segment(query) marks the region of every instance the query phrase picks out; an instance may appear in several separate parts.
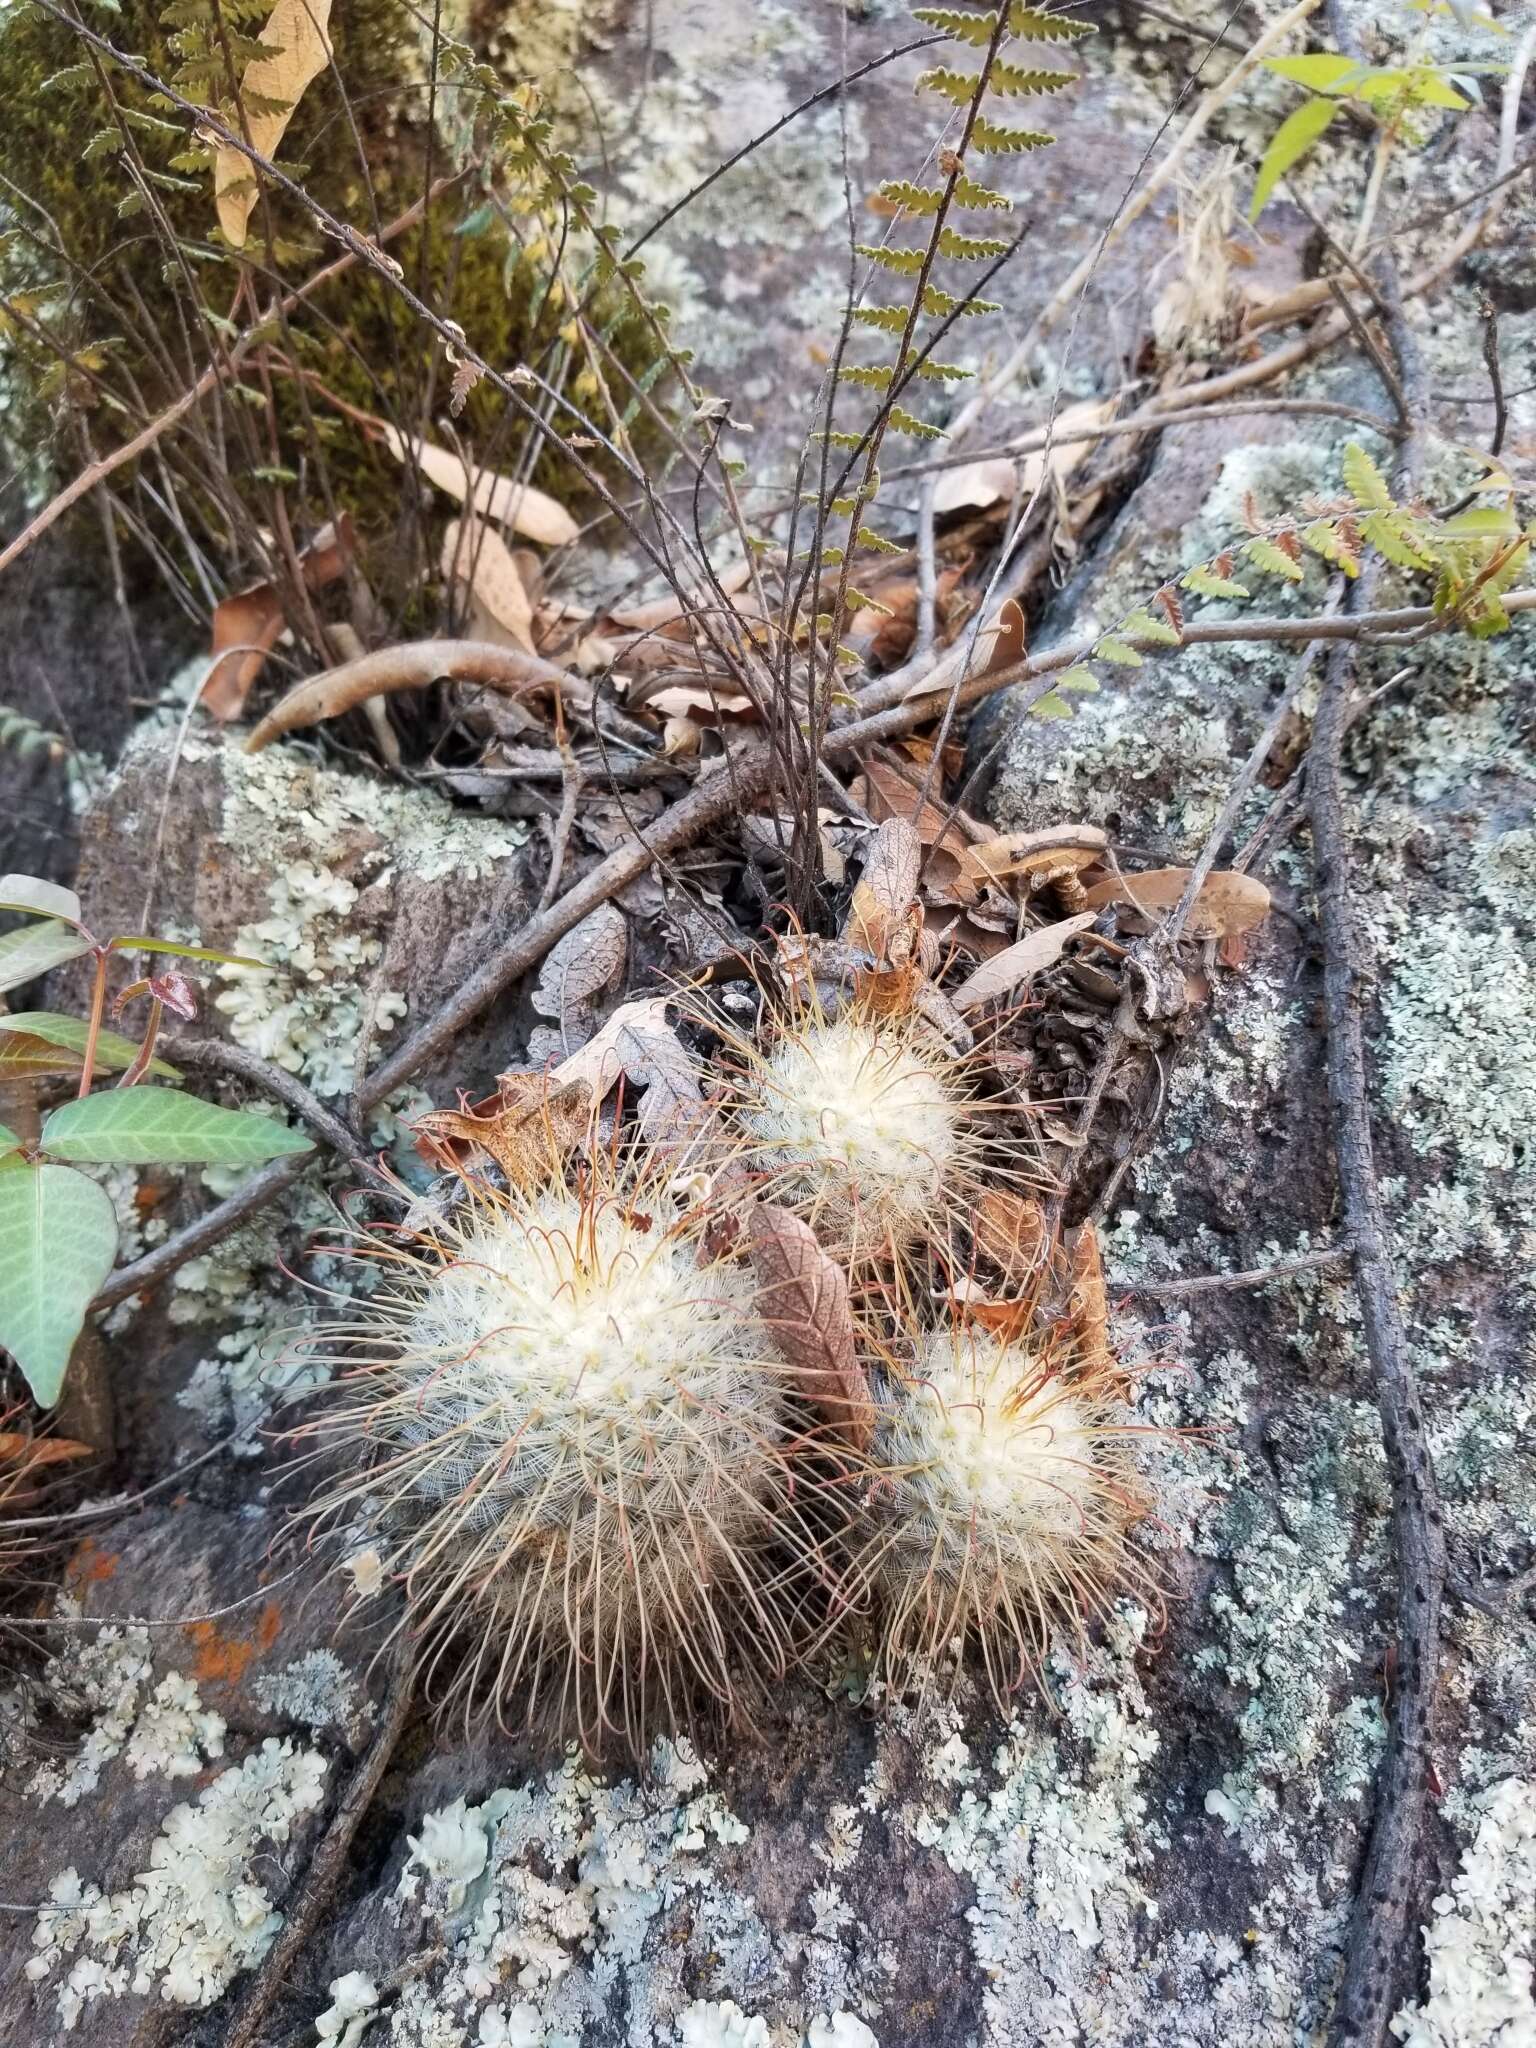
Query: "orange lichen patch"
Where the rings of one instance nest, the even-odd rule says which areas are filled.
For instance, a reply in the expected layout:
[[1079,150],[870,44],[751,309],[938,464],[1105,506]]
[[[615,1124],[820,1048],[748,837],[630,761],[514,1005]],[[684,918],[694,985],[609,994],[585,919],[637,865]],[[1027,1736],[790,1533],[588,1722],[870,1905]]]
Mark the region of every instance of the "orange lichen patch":
[[118,1567],[119,1557],[114,1553],[102,1551],[92,1537],[86,1537],[80,1542],[66,1569],[66,1577],[71,1585],[78,1586],[101,1583],[113,1577]]
[[211,1619],[189,1623],[186,1632],[198,1651],[191,1676],[202,1683],[239,1684],[254,1658],[270,1650],[283,1627],[277,1603],[267,1602],[263,1608],[251,1637],[223,1635]]

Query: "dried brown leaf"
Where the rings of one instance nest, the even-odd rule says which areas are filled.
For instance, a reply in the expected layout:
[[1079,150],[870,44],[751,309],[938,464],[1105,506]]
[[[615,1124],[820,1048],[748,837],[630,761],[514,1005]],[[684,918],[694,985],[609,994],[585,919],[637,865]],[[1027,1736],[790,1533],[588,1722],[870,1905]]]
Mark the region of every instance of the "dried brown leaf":
[[[1227,938],[1247,931],[1259,924],[1268,913],[1271,902],[1269,889],[1254,877],[1235,871],[1215,871],[1207,877],[1196,899],[1185,928],[1190,936]],[[1108,877],[1088,887],[1082,900],[1095,911],[1107,905],[1123,905],[1153,918],[1178,906],[1193,871],[1185,867],[1172,867],[1135,874]]]
[[91,1457],[97,1454],[91,1445],[65,1438],[53,1437],[35,1438],[23,1432],[0,1431],[0,1462],[20,1463],[30,1468],[38,1468]]
[[[606,618],[616,625],[636,632],[649,632],[686,616],[694,608],[718,604],[718,593],[711,583],[688,598],[670,592],[644,605],[617,608],[607,613]],[[718,589],[731,598],[749,583],[752,565],[744,559],[718,572]]]
[[595,1107],[630,1069],[632,1061],[643,1066],[655,1057],[654,1042],[658,1035],[671,1032],[665,1018],[666,996],[639,999],[619,1006],[592,1040],[550,1072],[551,1083],[562,1087],[583,1086]]
[[547,956],[530,999],[538,1013],[567,1025],[600,994],[615,985],[623,975],[628,953],[628,926],[621,912],[610,902],[598,906],[558,941]]
[[1072,1286],[1067,1315],[1078,1341],[1078,1368],[1096,1375],[1121,1377],[1109,1340],[1107,1294],[1100,1250],[1095,1227],[1091,1221],[1080,1225],[1070,1249]]
[[1045,1211],[1039,1201],[1006,1190],[992,1189],[982,1194],[973,1217],[973,1233],[977,1251],[998,1267],[1009,1286],[1022,1287],[1037,1276],[1045,1261],[1047,1242]]
[[[221,599],[213,613],[210,655],[212,664],[199,697],[200,706],[221,722],[240,717],[249,694],[288,621],[275,584],[268,580]],[[299,557],[305,585],[313,593],[344,576],[354,545],[351,519],[345,514],[340,521],[323,528]]]
[[862,877],[855,887],[843,931],[844,942],[863,947],[879,962],[894,958],[892,947],[899,935],[906,937],[905,956],[910,956],[913,913],[923,848],[916,832],[906,817],[892,816],[881,823],[870,843]]
[[978,888],[1022,874],[1038,885],[1084,869],[1100,859],[1108,846],[1108,836],[1100,827],[1086,826],[1060,827],[997,836],[966,848],[961,855],[956,888]]
[[508,636],[510,643],[530,653],[537,653],[534,635],[534,609],[512,551],[490,525],[474,516],[448,522],[441,556],[443,577],[468,592],[493,624]]
[[[328,66],[332,52],[328,29],[332,0],[279,0],[260,32],[260,40],[274,49],[272,55],[254,59],[246,68],[240,83],[244,139],[267,160],[273,159],[296,106],[309,84]],[[215,152],[214,185],[219,226],[227,244],[236,250],[245,246],[250,216],[257,200],[256,175],[246,155],[225,144]],[[261,111],[257,102],[281,103],[281,111]]]
[[565,1153],[584,1136],[592,1107],[583,1088],[558,1085],[554,1076],[541,1073],[510,1073],[500,1076],[498,1095],[460,1110],[427,1112],[409,1126],[417,1135],[418,1150],[430,1161],[464,1173],[472,1168],[475,1148],[499,1164],[510,1186],[528,1192],[550,1181]]
[[757,1283],[758,1310],[806,1400],[850,1449],[864,1452],[872,1439],[875,1417],[867,1379],[859,1361],[846,1275],[820,1246],[808,1224],[775,1204],[758,1204],[751,1213],[747,1245]]
[[981,965],[951,996],[956,1008],[964,1012],[1001,997],[1008,996],[1024,982],[1054,964],[1071,938],[1094,923],[1094,913],[1086,912],[1034,930]]
[[[1033,494],[1045,477],[1047,457],[1044,450],[1034,450],[1015,459],[983,458],[941,473],[935,496],[936,514],[966,508],[985,509],[1021,490],[1026,497]],[[1088,400],[1066,408],[1057,414],[1049,460],[1051,477],[1064,481],[1085,457],[1092,443],[1065,441],[1062,437],[1105,424],[1113,409],[1113,401]]]
[[545,546],[563,546],[576,538],[579,529],[573,517],[548,494],[492,471],[476,470],[472,481],[465,463],[454,453],[431,442],[407,441],[393,425],[386,425],[382,436],[392,455],[404,465],[415,468],[434,485],[483,518],[510,528]]

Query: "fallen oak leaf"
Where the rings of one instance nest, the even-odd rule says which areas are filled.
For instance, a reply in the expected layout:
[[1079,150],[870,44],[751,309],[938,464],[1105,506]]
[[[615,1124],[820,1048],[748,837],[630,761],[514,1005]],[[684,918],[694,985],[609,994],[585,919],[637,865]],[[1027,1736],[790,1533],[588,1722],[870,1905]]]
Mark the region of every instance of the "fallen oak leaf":
[[244,752],[256,753],[287,732],[307,728],[362,705],[368,698],[424,688],[438,679],[474,683],[505,696],[518,697],[540,690],[562,689],[578,704],[590,701],[590,686],[537,656],[482,641],[429,640],[377,650],[311,678],[292,689],[259,721],[244,743]]
[[[1192,906],[1185,929],[1191,936],[1229,938],[1254,928],[1267,916],[1271,903],[1270,890],[1256,878],[1236,871],[1216,871],[1207,876]],[[1193,870],[1186,867],[1172,867],[1128,875],[1112,875],[1086,888],[1082,901],[1094,911],[1107,906],[1123,906],[1152,919],[1175,908],[1182,899]]]
[[[274,157],[298,102],[313,79],[329,66],[332,50],[328,28],[332,0],[279,0],[260,32],[260,40],[272,53],[250,61],[240,81],[238,121],[251,148],[270,161]],[[238,250],[245,246],[250,216],[257,199],[256,173],[248,157],[227,143],[216,148],[214,163],[214,188],[219,227],[228,246]]]
[[758,1288],[758,1311],[803,1396],[840,1439],[856,1452],[866,1451],[873,1436],[875,1416],[867,1379],[859,1360],[846,1276],[819,1244],[807,1223],[777,1205],[759,1203],[752,1210],[748,1226],[748,1250]]
[[549,1072],[550,1083],[562,1087],[583,1086],[588,1090],[592,1107],[597,1106],[628,1071],[630,1061],[644,1061],[646,1042],[658,1033],[669,1030],[665,1020],[668,997],[662,996],[640,999],[620,1005],[590,1042]]
[[404,465],[419,470],[432,484],[483,518],[508,527],[546,546],[564,546],[575,539],[580,529],[573,517],[548,494],[492,471],[479,470],[472,479],[462,458],[432,442],[405,439],[393,425],[385,423],[381,434],[391,454]]
[[951,996],[955,1008],[963,1013],[998,998],[1010,995],[1019,985],[1056,963],[1069,940],[1094,922],[1096,912],[1091,910],[1039,928],[981,964]]

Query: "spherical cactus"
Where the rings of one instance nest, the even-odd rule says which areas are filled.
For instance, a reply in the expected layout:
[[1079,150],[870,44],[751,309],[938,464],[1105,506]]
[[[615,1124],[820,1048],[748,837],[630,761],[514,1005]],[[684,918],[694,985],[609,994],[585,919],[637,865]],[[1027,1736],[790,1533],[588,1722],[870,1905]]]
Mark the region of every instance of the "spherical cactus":
[[880,1020],[855,1005],[830,1018],[817,1011],[796,1015],[780,1027],[762,1052],[753,1047],[739,1062],[734,1102],[749,1161],[769,1199],[797,1210],[829,1245],[860,1252],[902,1246],[921,1236],[942,1237],[974,1193],[982,1151],[981,1131],[965,1059],[952,1053],[915,1015]]
[[1036,1335],[999,1336],[974,1327],[946,1326],[920,1340],[911,1374],[887,1374],[876,1390],[877,1420],[862,1518],[853,1530],[851,1584],[876,1606],[879,1674],[898,1688],[926,1687],[949,1654],[968,1641],[978,1645],[993,1693],[1003,1703],[1039,1666],[1058,1629],[1101,1613],[1119,1590],[1151,1590],[1151,1576],[1126,1539],[1149,1508],[1130,1453],[1137,1430],[1107,1374],[1075,1370],[1071,1354]]
[[360,1509],[392,1575],[400,1581],[427,1675],[450,1700],[508,1721],[539,1721],[596,1748],[615,1735],[638,1746],[657,1717],[682,1726],[699,1704],[729,1713],[741,1704],[741,1682],[784,1670],[794,1627],[792,1577],[782,1560],[806,1488],[791,1484],[784,1454],[793,1434],[781,1371],[742,1262],[709,1257],[694,1219],[675,1208],[664,1185],[600,1163],[525,1194],[498,1194],[472,1181],[459,1213],[430,1237],[391,1252],[392,1277],[329,1336],[348,1361],[309,1428],[325,1446],[371,1468],[333,1482],[316,1505],[322,1519],[356,1526]]

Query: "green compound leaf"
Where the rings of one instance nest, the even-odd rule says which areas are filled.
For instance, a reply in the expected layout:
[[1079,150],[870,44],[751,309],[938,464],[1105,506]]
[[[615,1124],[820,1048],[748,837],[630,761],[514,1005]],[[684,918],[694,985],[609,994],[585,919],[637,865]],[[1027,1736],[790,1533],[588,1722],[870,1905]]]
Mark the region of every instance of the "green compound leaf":
[[55,918],[22,927],[0,938],[0,993],[38,977],[90,951],[92,942],[70,926]]
[[0,1156],[4,1156],[19,1149],[21,1142],[20,1138],[6,1126],[0,1124]]
[[1351,441],[1344,449],[1342,460],[1342,473],[1345,486],[1359,507],[1365,510],[1387,512],[1393,508],[1393,498],[1387,482],[1368,454],[1357,442]]
[[49,1407],[57,1400],[70,1355],[92,1300],[111,1269],[117,1252],[118,1226],[112,1202],[103,1189],[82,1174],[62,1165],[29,1164],[0,1173],[0,1345],[10,1352],[39,1404]]
[[1055,686],[1055,691],[1087,694],[1098,694],[1101,687],[1091,669],[1080,663],[1071,667],[1058,676]]
[[1073,714],[1070,704],[1053,690],[1039,697],[1030,708],[1031,715],[1044,720],[1058,720],[1071,718]]
[[1144,665],[1143,656],[1125,640],[1112,634],[1103,636],[1095,643],[1091,651],[1094,657],[1108,661],[1115,665],[1134,668]]
[[1160,645],[1176,647],[1182,645],[1180,636],[1166,619],[1145,610],[1136,610],[1122,622],[1122,633]]
[[266,1117],[226,1109],[194,1097],[151,1086],[90,1095],[53,1111],[42,1127],[41,1150],[58,1159],[111,1164],[195,1163],[243,1166],[314,1149],[312,1139]]

